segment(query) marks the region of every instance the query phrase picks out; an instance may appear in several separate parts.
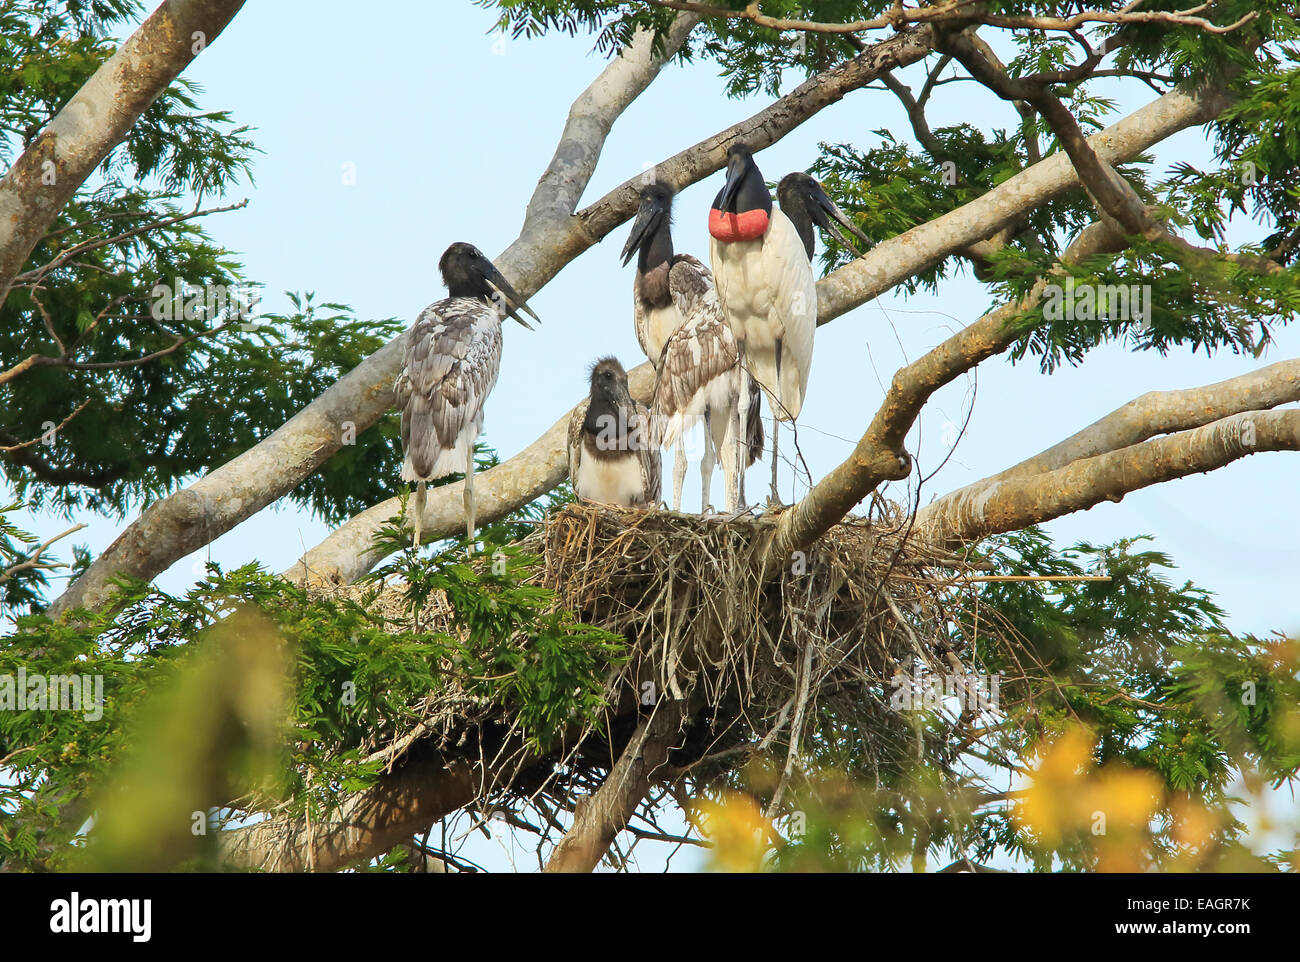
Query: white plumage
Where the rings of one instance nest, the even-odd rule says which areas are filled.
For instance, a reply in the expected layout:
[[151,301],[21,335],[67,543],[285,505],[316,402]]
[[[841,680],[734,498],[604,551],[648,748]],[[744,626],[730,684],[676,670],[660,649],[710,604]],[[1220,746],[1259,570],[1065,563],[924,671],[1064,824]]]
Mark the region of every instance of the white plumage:
[[[736,345],[719,306],[711,272],[697,258],[674,252],[671,235],[672,191],[657,182],[643,187],[639,212],[622,254],[624,265],[637,253],[637,271],[634,286],[634,319],[637,338],[656,370],[654,420],[662,443],[675,449],[673,480],[673,509],[680,510],[686,463],[684,434],[697,424],[704,425],[701,465],[702,505],[708,509],[712,468],[721,455],[727,482],[726,505],[729,511],[738,508],[743,470],[754,458],[742,460],[736,451],[721,452],[720,445],[728,444],[734,430],[730,422],[746,380],[739,367]],[[750,426],[757,428],[756,450],[762,452],[761,420]]]
[[571,448],[571,480],[575,493],[580,500],[629,507],[647,504],[647,484],[643,463],[636,457],[605,459],[594,456],[592,443]]
[[638,341],[643,351],[654,367],[658,369],[664,346],[673,333],[680,327],[682,319],[677,307],[672,303],[663,306],[653,307],[649,306],[641,290],[639,274],[634,287],[634,326]]
[[[711,239],[710,251],[719,298],[736,339],[744,344],[746,364],[763,389],[773,414],[779,421],[795,420],[801,411],[810,376],[817,316],[816,280],[799,236],[789,218],[779,209],[772,210],[767,233],[758,240],[727,242]],[[778,342],[781,347],[779,371],[777,349]]]
[[[728,149],[727,182],[716,198],[710,215],[711,259],[722,308],[738,344],[742,366],[760,383],[773,415],[771,502],[780,504],[777,482],[779,422],[794,420],[800,414],[809,383],[817,318],[816,278],[812,266],[816,224],[834,232],[852,249],[831,220],[839,222],[868,244],[867,238],[833,203],[816,180],[804,173],[787,174],[777,189],[782,208],[774,209],[769,191],[748,147],[737,143]],[[748,394],[742,393],[737,417],[748,416]]]
[[403,463],[401,477],[404,482],[425,481],[468,470],[475,442],[482,431],[485,403],[497,380],[502,348],[501,322],[494,308],[480,299],[457,297],[436,302],[423,311],[407,334],[402,370],[394,387],[402,414]]

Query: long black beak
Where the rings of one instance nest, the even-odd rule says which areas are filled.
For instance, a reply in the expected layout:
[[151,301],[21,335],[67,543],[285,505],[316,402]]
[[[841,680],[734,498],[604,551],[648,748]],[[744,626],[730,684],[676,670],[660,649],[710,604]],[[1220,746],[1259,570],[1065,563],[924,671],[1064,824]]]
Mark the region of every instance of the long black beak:
[[639,211],[631,232],[621,254],[622,266],[626,267],[632,257],[648,240],[657,226],[664,212],[661,206],[657,204],[643,204]]
[[724,186],[718,198],[718,209],[723,212],[735,213],[730,209],[739,190],[744,180],[746,169],[744,163],[733,163],[728,166],[727,178]]
[[488,262],[482,269],[483,280],[494,290],[493,300],[498,308],[529,330],[533,330],[532,326],[522,319],[517,312],[521,310],[529,315],[540,325],[540,319],[526,303],[525,299],[518,294],[500,273],[492,263]]
[[873,243],[857,226],[830,198],[819,184],[813,192],[811,214],[815,222],[836,237],[842,245],[856,253],[861,253],[855,244],[846,237],[837,227],[835,221],[843,226],[862,242],[864,251],[872,247]]
[[619,382],[617,391],[620,404],[627,411],[632,412],[636,410],[635,400],[631,397],[629,383],[625,378]]

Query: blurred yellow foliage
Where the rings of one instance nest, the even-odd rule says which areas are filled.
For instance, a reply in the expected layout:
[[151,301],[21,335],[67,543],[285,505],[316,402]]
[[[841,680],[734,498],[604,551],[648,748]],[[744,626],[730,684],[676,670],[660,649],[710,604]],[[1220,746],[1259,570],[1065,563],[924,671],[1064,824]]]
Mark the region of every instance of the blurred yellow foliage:
[[709,866],[711,870],[723,872],[757,872],[762,870],[772,826],[769,820],[764,817],[756,800],[745,792],[726,791],[718,801],[710,799],[698,799],[692,807],[692,818],[713,845]]
[[1070,837],[1092,837],[1100,871],[1138,871],[1148,866],[1150,821],[1165,803],[1162,781],[1152,773],[1131,769],[1113,762],[1099,769],[1093,763],[1094,738],[1088,731],[1074,725],[1040,752],[1040,760],[1029,787],[1012,813],[1018,826],[1031,833],[1045,848],[1054,848]]

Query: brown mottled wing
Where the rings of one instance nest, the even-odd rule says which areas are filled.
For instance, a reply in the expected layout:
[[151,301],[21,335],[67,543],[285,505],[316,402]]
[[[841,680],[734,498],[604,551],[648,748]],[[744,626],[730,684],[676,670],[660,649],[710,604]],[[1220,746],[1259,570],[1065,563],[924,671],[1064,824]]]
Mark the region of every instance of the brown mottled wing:
[[588,402],[583,402],[573,412],[569,422],[567,436],[567,448],[569,471],[569,480],[574,489],[575,497],[577,493],[577,479],[582,456],[582,428],[587,412]]
[[640,402],[636,403],[636,414],[639,421],[639,436],[644,439],[640,444],[638,452],[646,504],[656,504],[660,501],[662,469],[662,458],[658,444],[652,441],[650,433],[651,417],[649,408]]
[[686,413],[692,402],[708,383],[734,366],[738,355],[734,337],[721,309],[710,271],[698,259],[680,254],[671,270],[669,287],[684,322],[664,346],[653,402],[654,412],[664,418]]
[[[418,475],[429,475],[441,451],[455,448],[463,431],[472,426],[475,438],[482,421],[483,406],[497,379],[502,347],[500,320],[492,306],[476,298],[448,298],[426,307],[407,334],[403,368],[395,391],[403,401],[403,444]],[[474,436],[467,439],[472,450]]]
[[[633,298],[634,316],[634,330],[639,344],[644,354],[650,359],[651,352],[648,327],[649,321],[640,290],[641,285],[639,274],[634,280],[634,294]],[[653,364],[655,359],[651,358]]]
[[412,394],[411,382],[404,366],[397,376],[393,386],[396,408],[401,414],[401,444],[404,454],[409,448],[409,430],[408,407],[410,403]]

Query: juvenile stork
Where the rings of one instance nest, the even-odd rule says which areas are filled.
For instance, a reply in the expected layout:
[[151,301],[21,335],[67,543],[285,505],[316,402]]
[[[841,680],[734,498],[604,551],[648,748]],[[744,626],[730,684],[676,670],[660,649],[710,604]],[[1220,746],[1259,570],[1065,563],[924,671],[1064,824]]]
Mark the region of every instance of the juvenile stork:
[[569,476],[575,493],[580,500],[627,507],[654,505],[660,498],[661,461],[658,446],[651,437],[649,410],[631,397],[626,373],[617,358],[607,357],[597,361],[591,370],[589,401],[575,410],[570,420],[568,435]]
[[533,328],[516,313],[520,310],[541,321],[483,253],[469,243],[452,243],[439,260],[439,269],[449,296],[426,307],[406,334],[403,365],[394,385],[397,406],[401,411],[401,432],[404,457],[401,479],[417,482],[414,510],[414,544],[419,547],[427,481],[456,472],[465,473],[464,506],[467,540],[472,549],[475,527],[474,478],[474,444],[482,429],[485,403],[498,378],[502,346],[502,318],[507,314],[526,328]]
[[[825,193],[818,182],[807,174],[795,173],[783,179],[778,189],[781,208],[775,210],[766,184],[747,145],[735,144],[728,149],[727,178],[710,211],[711,260],[721,304],[738,344],[742,366],[756,378],[767,397],[773,417],[771,500],[780,505],[777,483],[779,421],[793,421],[800,413],[808,383],[817,318],[816,280],[813,268],[814,224],[831,231],[850,249],[855,249],[834,226],[836,220],[869,246],[870,242]],[[743,392],[736,416],[741,420],[748,418],[748,392]]]
[[[724,317],[709,270],[693,258],[673,265],[670,278],[674,300],[685,319],[664,347],[652,403],[653,417],[665,445],[673,444],[692,423],[704,422],[704,449],[701,461],[702,506],[708,509],[711,475],[715,459],[722,462],[725,486],[725,508],[730,514],[744,505],[744,471],[762,455],[764,440],[758,383],[742,370],[735,339]],[[733,433],[741,422],[735,415],[742,391],[748,394],[745,434],[738,443],[733,443]],[[675,480],[678,496],[681,482]]]
[[[711,476],[715,461],[721,458],[726,482],[726,509],[734,512],[740,502],[744,470],[761,453],[763,440],[761,418],[750,419],[748,455],[737,471],[736,445],[729,444],[733,417],[745,379],[741,371],[735,341],[719,307],[711,272],[697,259],[687,254],[675,254],[671,237],[672,193],[666,186],[652,184],[643,188],[637,217],[621,256],[625,267],[635,253],[639,256],[634,283],[634,319],[637,338],[657,373],[652,411],[660,442],[675,449],[672,508],[679,511],[686,464],[683,434],[692,424],[704,421],[704,451],[701,460],[702,507],[708,508]],[[757,386],[748,385],[757,397]]]

